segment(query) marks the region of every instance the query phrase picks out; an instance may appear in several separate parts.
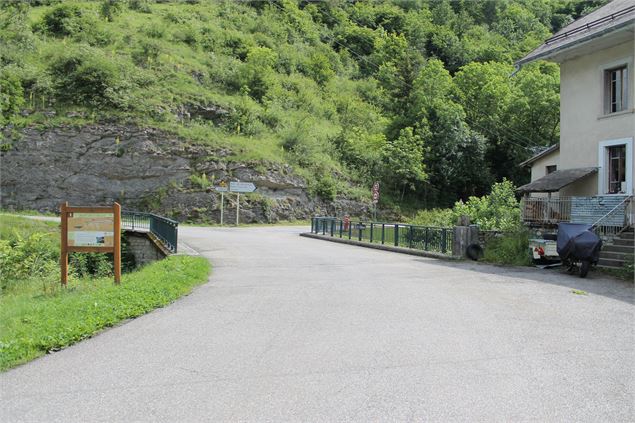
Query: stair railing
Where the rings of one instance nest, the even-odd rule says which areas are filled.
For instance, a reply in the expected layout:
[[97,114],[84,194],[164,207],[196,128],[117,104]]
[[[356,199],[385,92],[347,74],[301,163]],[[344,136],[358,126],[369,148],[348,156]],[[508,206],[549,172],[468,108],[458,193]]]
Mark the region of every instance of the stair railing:
[[[608,212],[592,224],[592,230],[600,237],[604,239],[610,238],[620,233],[632,224],[632,201],[633,197],[632,195],[628,195],[619,203]],[[623,223],[619,225],[615,225],[616,217],[621,214],[623,215]]]

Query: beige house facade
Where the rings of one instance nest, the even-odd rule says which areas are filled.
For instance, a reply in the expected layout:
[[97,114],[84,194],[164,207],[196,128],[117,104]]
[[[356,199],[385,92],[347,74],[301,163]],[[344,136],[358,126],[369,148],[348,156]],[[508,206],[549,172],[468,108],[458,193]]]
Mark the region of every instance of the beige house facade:
[[[574,208],[585,200],[585,213],[589,213],[588,223],[608,212],[606,207],[620,207],[630,201],[634,193],[635,139],[635,0],[615,0],[565,27],[517,63],[518,68],[537,59],[560,63],[560,142],[526,161],[522,165],[531,167],[531,182],[518,189],[527,196],[538,198],[574,198]],[[594,204],[598,204],[596,212],[587,211]]]

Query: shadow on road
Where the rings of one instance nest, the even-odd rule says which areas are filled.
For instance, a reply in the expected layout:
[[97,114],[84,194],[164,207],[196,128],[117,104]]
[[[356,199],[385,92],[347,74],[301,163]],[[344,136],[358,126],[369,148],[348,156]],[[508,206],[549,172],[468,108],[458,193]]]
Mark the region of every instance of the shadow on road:
[[582,290],[592,294],[603,296],[635,305],[634,290],[634,283],[617,279],[599,272],[590,272],[587,278],[581,278],[576,274],[570,275],[564,268],[542,269],[530,267],[514,267],[500,266],[478,262],[454,262],[439,260],[433,260],[415,259],[430,265],[460,269],[499,276],[506,276],[570,288],[577,290]]

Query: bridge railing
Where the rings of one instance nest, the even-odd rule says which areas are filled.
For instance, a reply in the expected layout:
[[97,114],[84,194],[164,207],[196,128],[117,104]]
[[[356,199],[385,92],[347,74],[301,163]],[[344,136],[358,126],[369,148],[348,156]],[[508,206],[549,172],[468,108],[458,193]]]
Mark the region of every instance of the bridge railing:
[[435,252],[451,255],[453,251],[454,239],[454,228],[429,227],[396,223],[352,221],[347,222],[335,217],[314,217],[311,221],[311,232],[313,233],[363,242],[375,243]]
[[151,232],[171,253],[177,253],[178,237],[178,222],[152,213],[129,211],[126,210],[121,212],[122,228],[134,231],[143,232]]

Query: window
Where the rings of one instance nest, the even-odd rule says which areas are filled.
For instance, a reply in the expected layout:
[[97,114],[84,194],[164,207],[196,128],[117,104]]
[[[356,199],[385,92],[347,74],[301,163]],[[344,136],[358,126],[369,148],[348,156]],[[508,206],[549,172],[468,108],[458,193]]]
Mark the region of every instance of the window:
[[620,66],[622,67],[606,70],[605,73],[605,114],[616,113],[628,109],[628,71],[627,66]]
[[626,179],[626,145],[619,145],[617,146],[612,146],[607,148],[608,162],[608,194],[615,194],[624,192],[624,187]]
[[550,166],[546,166],[546,173],[547,175],[556,171],[557,170],[557,166],[555,165],[548,165]]

